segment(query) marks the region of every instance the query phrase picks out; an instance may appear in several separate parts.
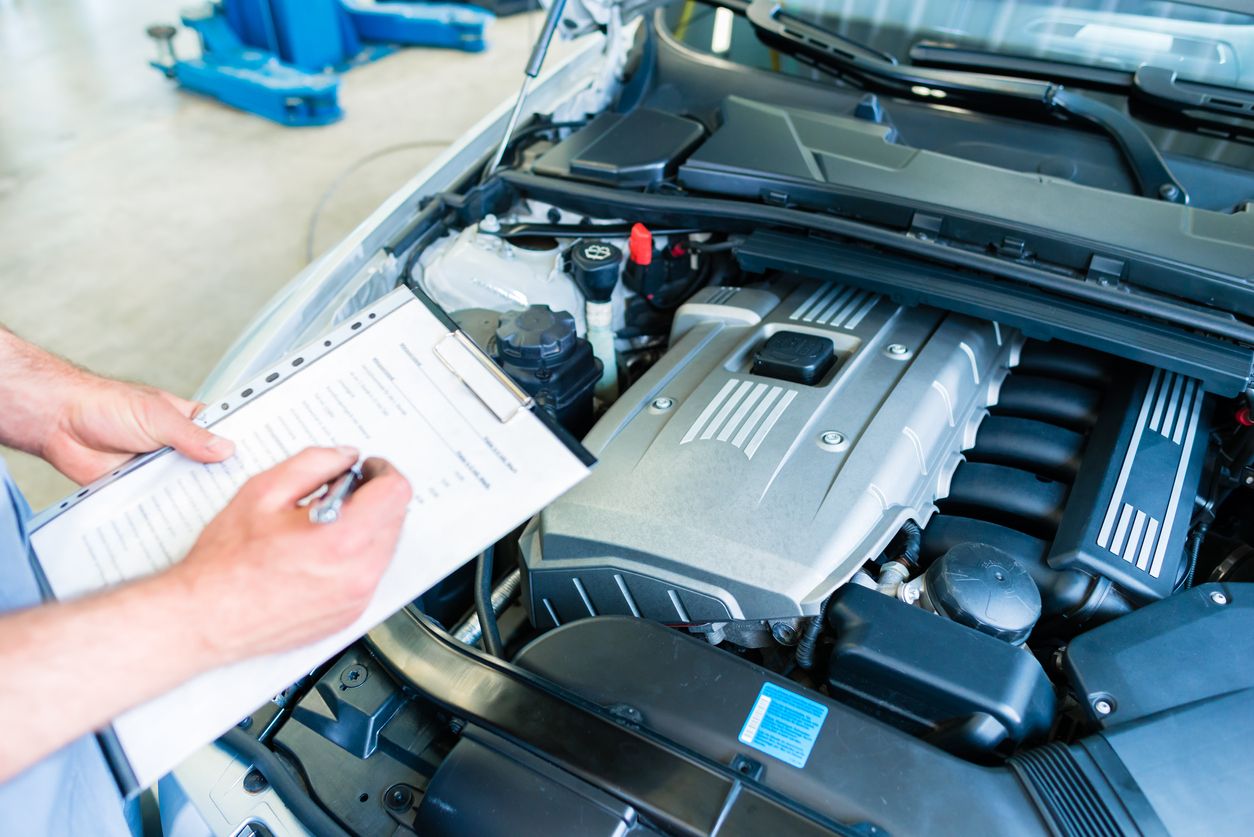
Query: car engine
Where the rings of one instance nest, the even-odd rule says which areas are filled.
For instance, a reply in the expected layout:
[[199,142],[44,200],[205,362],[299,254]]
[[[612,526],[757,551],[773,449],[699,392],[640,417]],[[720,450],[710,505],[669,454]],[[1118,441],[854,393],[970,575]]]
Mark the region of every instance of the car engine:
[[[600,420],[584,441],[601,463],[593,476],[541,514],[522,537],[531,610],[536,625],[547,629],[584,616],[615,614],[644,617],[757,646],[796,633],[797,617],[817,615],[830,594],[851,580],[919,601],[926,581],[876,579],[864,568],[870,556],[882,556],[905,524],[924,527],[920,554],[899,564],[908,574],[964,543],[981,543],[1018,560],[1038,586],[1045,629],[1102,621],[1172,592],[1182,568],[1191,497],[1198,487],[1205,433],[1198,433],[1202,395],[1197,383],[1167,372],[1133,369],[1062,346],[1031,342],[998,325],[924,308],[905,308],[855,287],[779,279],[746,288],[705,288],[676,309],[667,352]],[[998,625],[974,624],[995,635]]]
[[550,206],[524,205],[505,219],[492,217],[432,245],[414,270],[414,285],[448,307],[454,319],[598,459],[592,475],[529,522],[516,540],[517,573],[509,578],[539,636],[590,616],[621,616],[661,623],[751,660],[972,759],[996,759],[1045,736],[1057,720],[1058,649],[1074,637],[1188,586],[1198,557],[1190,532],[1203,484],[1210,432],[1203,388],[1196,380],[927,306],[909,306],[864,288],[796,273],[747,271],[732,258],[736,240],[692,231],[653,231],[618,220],[596,221]]
[[540,626],[552,627],[585,615],[630,614],[677,625],[788,618],[817,614],[824,599],[859,572],[868,555],[881,554],[906,520],[925,520],[948,485],[1018,351],[1019,337],[992,324],[921,308],[907,309],[856,288],[783,280],[760,287],[703,289],[676,310],[668,351],[603,417],[584,442],[600,461],[594,475],[544,512],[524,537],[532,609]]

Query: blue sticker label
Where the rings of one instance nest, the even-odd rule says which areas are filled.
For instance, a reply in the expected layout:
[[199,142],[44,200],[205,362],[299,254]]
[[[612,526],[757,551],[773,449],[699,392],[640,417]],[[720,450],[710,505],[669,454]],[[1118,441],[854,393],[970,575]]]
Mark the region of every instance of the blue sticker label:
[[818,702],[770,683],[765,683],[752,707],[738,738],[743,743],[798,768],[804,768],[828,712],[828,707]]

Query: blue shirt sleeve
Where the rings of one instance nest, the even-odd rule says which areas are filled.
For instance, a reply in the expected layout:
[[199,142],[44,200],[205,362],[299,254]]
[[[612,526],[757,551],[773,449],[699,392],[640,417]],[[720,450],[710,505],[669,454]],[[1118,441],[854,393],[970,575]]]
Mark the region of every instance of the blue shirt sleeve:
[[[123,814],[123,804],[118,789],[94,736],[84,736],[0,786],[0,819],[6,833],[39,835],[90,834],[108,837],[129,837],[132,832]],[[12,481],[4,464],[0,463],[0,613],[37,605],[41,600],[40,588],[32,567],[27,525],[31,515],[29,505]],[[32,701],[44,700],[47,696],[30,695]],[[5,719],[9,723],[21,723],[21,719]],[[16,680],[10,685],[20,689],[20,681]]]

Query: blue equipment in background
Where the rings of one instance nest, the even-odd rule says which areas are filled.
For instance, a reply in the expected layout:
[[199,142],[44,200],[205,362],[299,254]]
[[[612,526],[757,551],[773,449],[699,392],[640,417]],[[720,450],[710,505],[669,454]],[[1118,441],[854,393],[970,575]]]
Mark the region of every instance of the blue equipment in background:
[[148,33],[158,44],[158,58],[152,65],[187,89],[218,99],[227,104],[289,126],[320,125],[339,120],[343,114],[338,101],[339,77],[335,74],[392,52],[397,45],[442,47],[474,52],[486,50],[485,32],[495,15],[480,8],[460,3],[430,2],[372,2],[368,0],[225,0],[182,14],[182,22],[200,36],[201,57],[182,60],[175,55],[172,41],[178,30],[168,25],[149,26]]

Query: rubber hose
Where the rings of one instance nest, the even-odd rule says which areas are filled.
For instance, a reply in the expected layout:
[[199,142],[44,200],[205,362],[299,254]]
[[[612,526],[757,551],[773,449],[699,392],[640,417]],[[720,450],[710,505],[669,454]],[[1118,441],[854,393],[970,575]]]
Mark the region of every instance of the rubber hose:
[[243,760],[252,762],[253,767],[263,776],[279,798],[297,819],[303,827],[316,837],[349,837],[348,833],[312,798],[284,761],[241,728],[234,727],[219,738],[218,742]]
[[480,625],[484,650],[492,656],[503,658],[503,644],[492,603],[492,580],[494,547],[489,547],[479,556],[476,568],[474,601],[475,609]]
[[1206,522],[1198,524],[1191,542],[1188,558],[1187,570],[1180,589],[1188,589],[1192,586],[1202,543],[1210,525]]
[[798,666],[807,671],[812,669],[818,641],[821,636],[830,598],[822,603],[819,614],[807,621],[796,649],[796,661]]
[[906,520],[901,527],[904,538],[900,559],[914,570],[919,568],[920,549],[922,532],[920,527],[912,520]]

